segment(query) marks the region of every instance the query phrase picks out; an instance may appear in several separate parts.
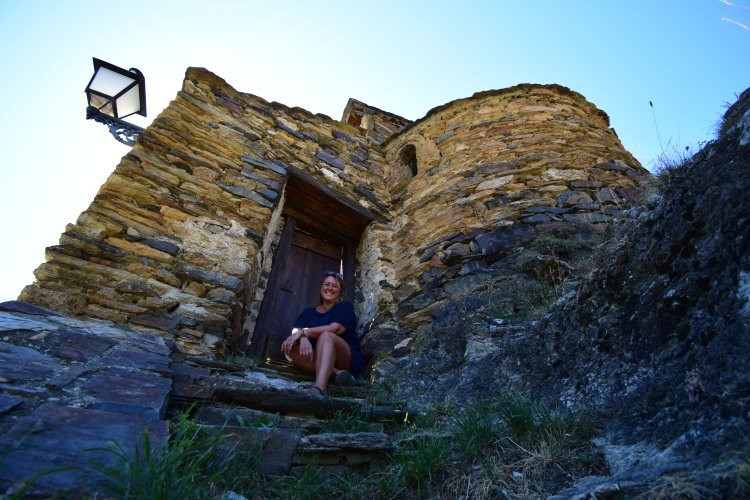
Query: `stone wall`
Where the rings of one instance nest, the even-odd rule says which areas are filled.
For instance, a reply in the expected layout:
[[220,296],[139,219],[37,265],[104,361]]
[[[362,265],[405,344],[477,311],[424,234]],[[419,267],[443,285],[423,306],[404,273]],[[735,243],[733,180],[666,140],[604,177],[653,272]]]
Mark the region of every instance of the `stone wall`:
[[503,256],[534,239],[541,228],[554,224],[583,225],[596,231],[634,201],[635,190],[649,175],[622,146],[603,112],[566,87],[522,84],[505,90],[484,92],[435,108],[416,123],[350,98],[341,122],[236,91],[220,78],[201,68],[190,68],[178,96],[144,132],[101,189],[88,209],[61,235],[60,244],[47,249],[45,262],[35,272],[36,282],[22,290],[20,300],[68,314],[103,318],[175,339],[180,354],[218,355],[252,336],[285,217],[282,213],[289,175],[320,186],[360,208],[376,220],[364,233],[357,251],[356,309],[368,338],[391,346],[404,336],[399,332],[423,325],[443,302],[473,289],[501,271]]
[[341,122],[357,127],[363,130],[367,139],[372,143],[376,145],[380,145],[393,135],[398,133],[412,123],[410,120],[359,101],[355,99],[350,98],[344,111],[342,117]]
[[564,87],[523,84],[509,89],[479,93],[432,110],[425,117],[382,144],[388,164],[387,186],[394,200],[392,227],[393,263],[388,285],[393,287],[391,304],[382,304],[378,323],[387,325],[374,336],[392,334],[391,318],[398,319],[398,328],[413,329],[430,319],[430,313],[446,300],[466,292],[502,270],[499,259],[535,238],[538,228],[553,224],[586,225],[586,230],[601,231],[610,220],[635,201],[636,188],[651,176],[620,143],[605,114],[578,94]]
[[306,174],[375,214],[387,214],[387,193],[382,182],[384,157],[370,147],[362,130],[298,108],[291,108],[236,91],[220,78],[201,68],[190,68],[178,96],[152,123],[116,168],[85,212],[61,235],[60,244],[46,249],[46,262],[35,271],[36,281],[24,289],[18,299],[67,314],[97,317],[129,325],[156,334],[176,338],[179,352],[196,355],[221,354],[227,343],[239,338],[248,305],[259,298],[255,295],[263,262],[271,260],[273,235],[278,231],[285,183],[289,174]]

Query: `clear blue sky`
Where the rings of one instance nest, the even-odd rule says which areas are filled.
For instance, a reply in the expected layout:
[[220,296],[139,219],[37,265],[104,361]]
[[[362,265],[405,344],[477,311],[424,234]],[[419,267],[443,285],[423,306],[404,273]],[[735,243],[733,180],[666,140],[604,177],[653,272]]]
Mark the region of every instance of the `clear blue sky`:
[[501,88],[524,82],[565,84],[607,112],[624,145],[649,169],[661,152],[649,103],[653,102],[662,143],[667,150],[680,149],[711,139],[726,103],[750,84],[750,1],[706,0],[495,1],[491,2],[379,1],[133,1],[129,2],[0,0],[0,89],[3,130],[0,136],[0,201],[2,212],[0,259],[0,301],[15,298],[23,286],[33,281],[32,271],[43,261],[43,248],[57,243],[60,233],[85,209],[127,148],[114,141],[104,126],[84,120],[85,100],[83,90],[92,72],[92,56],[120,66],[140,68],[146,78],[149,118],[132,120],[144,127],[175,97],[187,66],[204,66],[240,90],[339,118],[349,96],[412,119],[422,117],[431,107],[483,90]]

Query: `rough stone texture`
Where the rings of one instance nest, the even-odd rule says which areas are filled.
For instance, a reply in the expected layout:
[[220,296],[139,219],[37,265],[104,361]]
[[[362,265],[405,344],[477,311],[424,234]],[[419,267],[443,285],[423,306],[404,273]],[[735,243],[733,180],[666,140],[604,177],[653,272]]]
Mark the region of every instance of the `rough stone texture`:
[[[365,340],[367,351],[386,351],[403,338],[397,331],[413,332],[431,320],[432,311],[471,285],[509,272],[502,259],[535,239],[538,225],[567,223],[584,231],[600,231],[613,219],[608,209],[629,207],[635,200],[624,195],[652,178],[621,145],[605,114],[576,93],[559,86],[523,85],[503,90],[486,92],[444,105],[385,141],[383,146],[388,165],[386,183],[393,197],[392,232],[383,232],[374,244],[381,248],[383,268],[378,313],[367,317],[375,321]],[[412,146],[416,152],[416,175],[412,177],[409,166],[403,164],[403,151]],[[435,277],[426,281],[423,277],[432,272]]]
[[[145,428],[149,430],[152,446],[158,447],[166,440],[167,424],[161,418],[167,406],[167,398],[172,385],[169,355],[171,351],[165,340],[99,320],[84,321],[54,314],[45,314],[18,303],[3,303],[0,308],[0,403],[0,491],[12,484],[57,467],[85,467],[91,459],[112,459],[106,454],[83,451],[92,448],[106,448],[109,440],[115,440],[129,453],[133,452]],[[78,487],[80,469],[42,476],[32,491],[48,492]]]
[[[368,404],[360,387],[331,387],[330,399],[304,392],[310,380],[299,381],[299,373],[259,366],[248,368],[232,362],[188,357],[184,363],[169,362],[172,342],[105,321],[75,319],[42,311],[17,302],[0,304],[0,494],[12,496],[37,474],[27,493],[34,497],[83,497],[97,493],[96,473],[89,467],[94,459],[111,464],[115,456],[106,452],[112,441],[132,457],[137,447],[143,452],[144,430],[148,432],[153,454],[160,452],[167,439],[168,427],[164,417],[179,415],[194,402],[200,403],[193,416],[211,434],[221,436],[216,449],[217,460],[248,453],[258,458],[260,473],[286,475],[312,462],[321,465],[328,471],[345,472],[348,467],[360,467],[392,448],[391,439],[383,433],[383,423],[371,422],[369,432],[346,434],[319,434],[326,423],[317,418],[298,416],[305,412],[329,417],[339,410],[359,411],[364,418],[403,421],[406,413],[402,410]],[[227,389],[254,406],[249,396],[260,393],[259,404],[267,413],[234,405],[218,406],[222,391]]]
[[381,204],[372,200],[388,200],[381,174],[384,168],[382,154],[371,147],[362,130],[333,120],[236,91],[222,80],[204,69],[190,68],[178,96],[145,131],[100,190],[92,204],[61,236],[59,245],[47,248],[46,261],[35,272],[36,282],[23,290],[19,299],[67,314],[91,316],[131,325],[154,333],[167,332],[174,336],[179,351],[187,355],[223,354],[226,344],[236,344],[260,279],[261,266],[268,260],[283,201],[282,194],[288,173],[295,169],[313,176],[367,209],[379,212]]
[[291,429],[257,428],[239,427],[231,425],[216,427],[203,427],[211,432],[220,434],[223,438],[216,450],[217,458],[220,459],[231,454],[249,453],[258,457],[260,462],[259,471],[263,474],[270,474],[283,475],[288,473],[292,465],[292,461],[300,443],[301,431]]
[[[67,314],[91,316],[131,325],[151,334],[173,337],[181,355],[223,355],[227,349],[243,348],[252,336],[284,219],[285,188],[288,176],[309,176],[376,217],[359,242],[355,300],[368,353],[389,348],[429,320],[434,309],[492,277],[509,273],[503,266],[505,256],[535,240],[540,225],[557,223],[600,230],[635,201],[632,192],[650,176],[621,145],[604,112],[564,86],[523,84],[504,90],[483,92],[439,106],[416,123],[350,98],[340,122],[236,91],[220,78],[203,69],[190,68],[176,98],[144,132],[101,189],[92,204],[61,236],[60,244],[47,249],[46,262],[36,270],[36,282],[22,290],[21,300]],[[440,274],[429,281],[423,277],[433,269]]]
[[488,397],[511,390],[526,391],[553,404],[584,412],[597,420],[602,430],[597,443],[605,450],[611,476],[586,478],[558,498],[591,498],[597,491],[602,495],[651,496],[662,490],[665,496],[679,496],[679,484],[719,497],[735,497],[742,468],[750,434],[750,375],[746,358],[750,348],[748,274],[750,267],[750,145],[742,143],[744,117],[750,116],[750,90],[726,113],[737,123],[684,165],[663,173],[663,194],[652,196],[646,205],[629,210],[591,274],[562,296],[539,321],[506,321],[489,317],[489,304],[480,294],[447,304],[430,327],[421,329],[408,345],[408,356],[391,356],[376,367],[376,373],[396,381],[400,393],[416,400],[433,401],[449,398],[460,401]]
[[[167,434],[167,423],[139,415],[133,415],[45,403],[28,416],[19,420],[0,440],[3,451],[0,467],[2,483],[27,479],[52,468],[65,467],[86,467],[91,459],[111,461],[112,456],[100,451],[82,451],[106,448],[108,440],[114,440],[124,446],[128,453],[132,453],[134,444],[142,435],[144,429],[148,429],[151,444],[155,449],[165,441]],[[58,491],[81,486],[78,479],[78,471],[66,471],[42,476],[35,484],[34,489],[54,490]]]
[[[395,134],[399,132],[412,123],[410,120],[374,107],[355,99],[349,99],[342,116],[341,122],[357,127],[365,131],[365,136],[372,144],[379,145]],[[334,132],[334,135],[337,139],[348,142],[354,142],[354,139],[344,134]],[[367,152],[365,151],[353,156],[352,161],[361,161],[366,158]]]

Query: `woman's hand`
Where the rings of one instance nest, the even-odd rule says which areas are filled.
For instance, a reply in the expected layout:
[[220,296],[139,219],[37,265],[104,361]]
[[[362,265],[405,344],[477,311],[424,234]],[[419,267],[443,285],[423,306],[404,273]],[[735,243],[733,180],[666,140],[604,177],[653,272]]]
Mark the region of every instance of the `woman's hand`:
[[306,337],[303,337],[300,341],[299,351],[302,358],[312,362],[314,353],[310,340]]
[[298,331],[291,334],[282,344],[282,352],[285,354],[289,354],[291,351],[294,345],[299,339],[302,335]]

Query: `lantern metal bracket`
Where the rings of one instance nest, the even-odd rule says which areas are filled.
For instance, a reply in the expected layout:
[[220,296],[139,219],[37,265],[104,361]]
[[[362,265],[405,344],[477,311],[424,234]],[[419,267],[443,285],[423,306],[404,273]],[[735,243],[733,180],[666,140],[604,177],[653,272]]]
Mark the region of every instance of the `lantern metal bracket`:
[[133,146],[137,138],[145,129],[113,117],[101,112],[93,106],[88,106],[86,110],[86,119],[92,119],[99,123],[105,124],[108,128],[111,135],[119,142],[128,146]]

